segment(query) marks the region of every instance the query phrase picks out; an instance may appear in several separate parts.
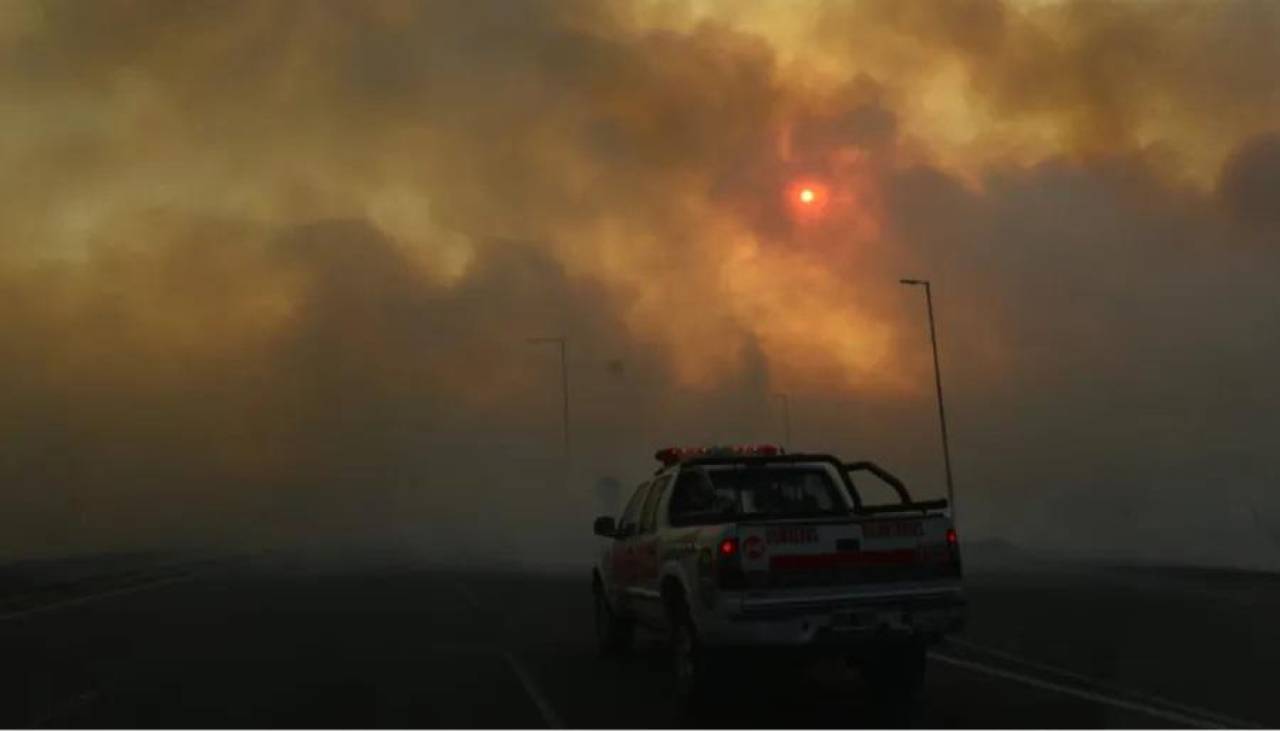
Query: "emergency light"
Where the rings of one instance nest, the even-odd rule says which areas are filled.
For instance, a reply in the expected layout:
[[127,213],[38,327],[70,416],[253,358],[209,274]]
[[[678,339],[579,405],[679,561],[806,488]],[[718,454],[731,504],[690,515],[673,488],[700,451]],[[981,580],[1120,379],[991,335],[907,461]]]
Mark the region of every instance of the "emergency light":
[[717,446],[709,447],[670,447],[658,450],[653,456],[665,466],[669,466],[688,459],[706,456],[775,456],[783,454],[784,450],[776,445],[756,445]]

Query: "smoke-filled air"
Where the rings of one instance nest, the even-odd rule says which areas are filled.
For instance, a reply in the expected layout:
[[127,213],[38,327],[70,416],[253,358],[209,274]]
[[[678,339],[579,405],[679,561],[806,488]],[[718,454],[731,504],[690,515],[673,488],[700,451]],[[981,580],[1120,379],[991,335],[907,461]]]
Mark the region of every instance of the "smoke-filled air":
[[[945,494],[925,294],[900,278],[931,280],[962,535],[1048,551],[1253,566],[1280,566],[1280,79],[1280,2],[818,2],[494,0],[471,2],[49,1],[0,3],[0,553],[17,556],[164,546],[399,545],[442,557],[539,563],[581,558],[595,514],[615,510],[609,479],[629,488],[655,469],[654,449],[674,445],[783,442],[788,403],[792,449],[874,460],[903,476],[921,498]],[[566,337],[570,450],[563,443],[560,357],[553,338]]]

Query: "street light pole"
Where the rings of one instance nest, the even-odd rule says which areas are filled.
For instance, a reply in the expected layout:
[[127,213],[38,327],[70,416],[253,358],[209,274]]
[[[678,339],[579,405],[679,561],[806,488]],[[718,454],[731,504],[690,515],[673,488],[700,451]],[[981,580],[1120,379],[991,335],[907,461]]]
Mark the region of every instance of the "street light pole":
[[931,285],[928,280],[900,279],[901,284],[911,286],[923,286],[925,291],[934,366],[936,391],[941,431],[941,436],[943,449],[948,502],[950,506],[952,521],[956,521],[957,512],[948,439],[947,425],[940,372],[939,358],[934,315],[931,293]]
[[784,432],[785,435],[784,448],[789,450],[791,447],[791,424],[788,393],[778,393],[774,395],[780,400],[783,410]]
[[564,459],[567,470],[570,460],[571,451],[570,446],[569,395],[569,385],[567,363],[567,337],[559,336],[557,337],[549,337],[529,338],[528,343],[533,344],[555,344],[559,346],[561,359],[562,403],[562,419]]

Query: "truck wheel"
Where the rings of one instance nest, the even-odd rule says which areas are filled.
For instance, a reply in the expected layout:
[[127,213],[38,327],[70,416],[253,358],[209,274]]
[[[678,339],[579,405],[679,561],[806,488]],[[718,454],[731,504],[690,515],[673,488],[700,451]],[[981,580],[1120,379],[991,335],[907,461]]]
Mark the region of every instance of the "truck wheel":
[[631,649],[633,634],[633,627],[632,623],[617,616],[609,606],[607,600],[600,589],[594,590],[594,624],[598,650],[602,656],[612,656],[624,654]]
[[682,605],[675,613],[671,625],[672,631],[670,645],[672,667],[677,697],[683,702],[692,707],[698,707],[708,696],[710,684],[711,664],[709,655],[699,642],[696,631],[686,609]]

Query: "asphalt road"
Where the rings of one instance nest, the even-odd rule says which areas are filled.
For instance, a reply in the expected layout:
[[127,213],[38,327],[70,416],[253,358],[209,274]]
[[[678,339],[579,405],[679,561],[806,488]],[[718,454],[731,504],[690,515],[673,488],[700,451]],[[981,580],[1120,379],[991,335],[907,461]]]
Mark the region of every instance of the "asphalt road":
[[170,566],[150,580],[138,580],[0,613],[0,660],[10,678],[0,692],[0,726],[107,727],[664,727],[676,726],[849,727],[904,725],[935,727],[1150,727],[1280,725],[1273,701],[1279,642],[1280,579],[1269,575],[1035,566],[970,572],[971,626],[957,641],[933,653],[921,702],[911,709],[885,708],[870,697],[857,674],[836,664],[746,663],[732,669],[724,695],[710,712],[688,713],[674,701],[660,641],[646,637],[629,659],[600,660],[593,650],[588,584],[577,574],[445,569],[401,558],[340,566],[293,557],[199,564],[185,573]]

